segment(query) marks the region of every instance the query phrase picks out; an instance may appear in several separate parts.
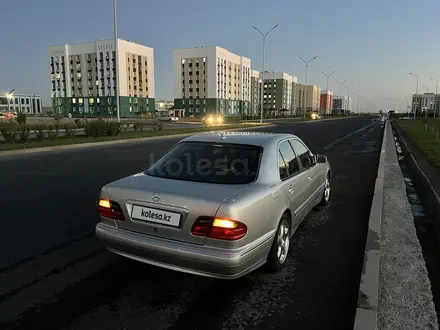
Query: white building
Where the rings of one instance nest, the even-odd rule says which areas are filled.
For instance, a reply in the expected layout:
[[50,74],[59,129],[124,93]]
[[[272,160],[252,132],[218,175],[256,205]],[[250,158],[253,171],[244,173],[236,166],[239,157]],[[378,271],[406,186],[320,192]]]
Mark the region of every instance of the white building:
[[421,115],[425,115],[425,113],[431,114],[436,113],[436,118],[439,113],[440,105],[440,95],[433,93],[426,93],[422,94],[414,94],[412,98],[412,105],[411,110],[412,112],[416,111],[417,114]]
[[202,47],[183,49],[174,51],[174,88],[175,106],[186,110],[187,114],[203,115],[203,113],[218,113],[228,116],[246,114],[250,111],[251,89],[251,62],[248,58],[231,53],[224,49],[217,46],[211,46],[207,47]]
[[154,73],[154,52],[152,48],[124,40],[118,39],[118,55],[116,64],[116,47],[114,39],[88,43],[56,46],[50,47],[48,51],[50,70],[52,104],[54,113],[71,113],[75,115],[114,115],[116,101],[115,97],[117,84],[115,78],[119,75],[118,91],[120,98],[120,116],[132,116],[144,112],[154,112],[155,105],[154,100],[155,96]]
[[29,114],[42,114],[43,101],[42,96],[33,94],[32,95],[28,94],[14,94],[16,93],[11,94],[11,97],[6,97],[6,93],[4,94],[0,94],[0,112],[5,112],[9,111],[13,112]]

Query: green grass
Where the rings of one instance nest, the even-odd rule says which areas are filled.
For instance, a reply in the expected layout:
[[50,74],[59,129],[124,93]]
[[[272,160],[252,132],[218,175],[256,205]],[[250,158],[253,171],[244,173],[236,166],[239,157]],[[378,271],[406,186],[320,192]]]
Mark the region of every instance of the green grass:
[[402,129],[405,133],[419,148],[429,159],[436,167],[440,169],[440,119],[429,119],[425,122],[422,118],[418,120],[397,120],[395,121]]
[[89,143],[110,141],[141,138],[159,136],[169,136],[179,134],[194,133],[218,130],[222,130],[260,126],[257,122],[250,124],[234,124],[221,126],[173,129],[168,129],[160,131],[152,131],[136,132],[132,131],[128,132],[122,132],[117,136],[103,136],[94,138],[92,137],[88,138],[83,136],[76,136],[69,138],[63,137],[59,137],[53,140],[45,140],[39,141],[33,140],[27,143],[9,143],[2,141],[0,143],[0,152],[14,150],[56,146]]

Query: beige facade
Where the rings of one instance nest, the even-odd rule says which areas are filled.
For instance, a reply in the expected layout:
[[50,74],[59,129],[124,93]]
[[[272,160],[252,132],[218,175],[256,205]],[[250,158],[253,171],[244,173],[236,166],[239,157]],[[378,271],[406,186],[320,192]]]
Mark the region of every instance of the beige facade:
[[321,88],[316,85],[308,85],[298,84],[298,113],[303,113],[306,107],[306,111],[319,111],[320,107],[320,102]]
[[154,98],[154,64],[153,49],[148,47],[120,39],[118,39],[118,63],[116,63],[115,40],[102,40],[90,43],[56,46],[49,48],[49,54],[51,70],[52,98],[64,97],[85,98],[101,96],[114,96],[116,89],[116,75],[119,74],[119,96],[129,96],[148,98]]
[[181,60],[181,68],[182,90],[181,92],[183,97],[190,98],[200,98],[202,99],[207,98],[208,92],[207,75],[208,57],[194,57],[192,58],[185,58]]
[[148,58],[145,56],[126,52],[125,56],[126,60],[125,66],[127,78],[126,82],[127,84],[127,89],[129,96],[136,95],[140,97],[149,97],[148,80]]
[[201,114],[209,112],[219,113],[228,116],[233,116],[243,114],[248,114],[250,110],[251,68],[251,62],[248,58],[234,54],[222,48],[215,46],[200,47],[176,50],[174,52],[174,91],[176,108],[185,108],[189,114]]

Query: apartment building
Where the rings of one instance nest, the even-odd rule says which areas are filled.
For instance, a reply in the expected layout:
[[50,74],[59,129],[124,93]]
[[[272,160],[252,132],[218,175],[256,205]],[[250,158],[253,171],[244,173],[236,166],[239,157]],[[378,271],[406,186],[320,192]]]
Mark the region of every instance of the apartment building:
[[260,114],[260,93],[261,87],[260,82],[260,72],[256,70],[252,70],[251,75],[251,106],[250,104],[251,109],[250,113],[253,117]]
[[29,94],[16,94],[14,93],[7,97],[6,94],[0,95],[0,112],[8,112],[8,111],[20,113],[31,114],[43,114],[43,100],[41,95]]
[[179,109],[185,109],[186,115],[202,115],[206,113],[214,113],[229,116],[245,115],[250,113],[251,89],[251,62],[249,58],[234,54],[224,49],[217,46],[210,46],[208,47],[200,47],[176,50],[174,52],[174,87],[175,107]]
[[349,113],[348,108],[349,106],[351,110],[353,107],[351,100],[344,96],[340,96],[338,95],[333,98],[333,111],[332,109],[333,114],[340,114]]
[[[117,39],[118,51],[118,56],[116,56],[116,43],[113,39],[80,44],[64,45],[50,47],[48,52],[49,60],[51,85],[52,107],[54,113],[76,116],[116,116],[116,89],[118,89],[121,117],[131,117],[138,116],[143,113],[155,111],[154,58],[154,52],[152,48],[141,45],[121,39]],[[117,85],[117,76],[119,76],[119,85]]]
[[263,109],[272,115],[277,115],[282,113],[292,115],[295,108],[295,100],[296,100],[294,92],[297,84],[297,78],[283,72],[264,72],[263,79],[264,79],[263,94]]
[[422,94],[414,94],[412,97],[412,112],[416,111],[416,114],[421,115],[425,115],[426,111],[430,115],[436,112],[436,117],[439,113],[440,105],[440,95],[433,93],[426,93]]
[[333,92],[326,90],[325,90],[321,92],[320,99],[320,111],[321,115],[328,115],[332,113],[333,105]]
[[321,91],[320,87],[315,85],[308,85],[298,84],[298,113],[304,114],[304,109],[307,111],[319,111],[320,107],[320,103],[321,97],[320,98]]

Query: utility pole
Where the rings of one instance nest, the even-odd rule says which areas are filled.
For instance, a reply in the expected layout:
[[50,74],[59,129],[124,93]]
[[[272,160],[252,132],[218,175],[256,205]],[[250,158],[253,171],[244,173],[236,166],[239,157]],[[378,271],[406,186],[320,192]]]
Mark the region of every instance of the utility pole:
[[276,24],[273,28],[271,28],[268,32],[264,33],[254,26],[252,27],[256,30],[262,35],[263,39],[263,45],[262,64],[261,81],[261,85],[260,108],[260,123],[264,122],[263,121],[263,114],[264,88],[264,80],[265,60],[265,40],[267,35],[276,28],[280,24]]
[[117,122],[120,123],[120,113],[119,94],[119,67],[118,58],[119,60],[118,51],[118,44],[117,29],[117,25],[116,4],[116,0],[113,1],[114,17],[114,30],[115,50],[115,63],[116,83],[115,94],[116,102]]
[[311,59],[312,60],[307,61],[300,57],[298,58],[305,63],[306,70],[305,71],[305,92],[303,118],[305,121],[306,117],[307,106],[308,90],[307,86],[308,80],[308,67],[311,62],[317,58],[317,56],[316,56]]

